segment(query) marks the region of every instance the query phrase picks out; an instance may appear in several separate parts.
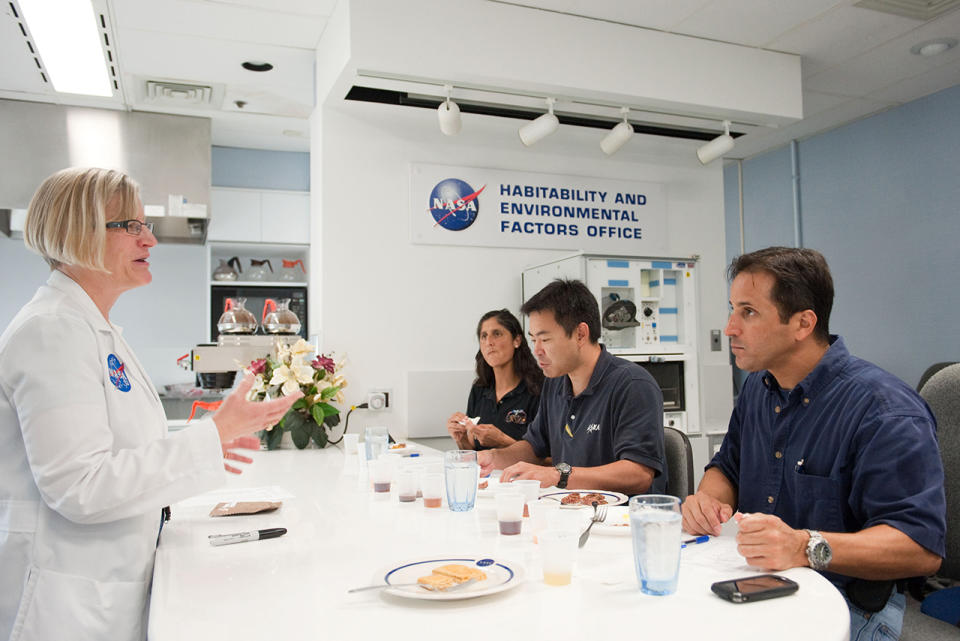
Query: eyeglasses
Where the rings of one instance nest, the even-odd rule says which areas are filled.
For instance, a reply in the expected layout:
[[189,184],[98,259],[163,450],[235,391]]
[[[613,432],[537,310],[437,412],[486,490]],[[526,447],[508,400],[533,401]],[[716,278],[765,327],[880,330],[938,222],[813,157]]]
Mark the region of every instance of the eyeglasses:
[[106,229],[117,228],[123,228],[129,235],[139,235],[144,227],[152,233],[154,228],[154,223],[141,222],[141,221],[134,219],[106,223]]

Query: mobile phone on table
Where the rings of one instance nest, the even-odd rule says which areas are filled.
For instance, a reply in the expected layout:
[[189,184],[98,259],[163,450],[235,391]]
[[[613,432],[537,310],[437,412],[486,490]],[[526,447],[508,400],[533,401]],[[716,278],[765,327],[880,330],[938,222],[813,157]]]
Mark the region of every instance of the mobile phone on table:
[[785,596],[798,591],[798,584],[790,579],[781,576],[770,574],[763,574],[712,583],[711,590],[720,597],[735,603],[749,602]]

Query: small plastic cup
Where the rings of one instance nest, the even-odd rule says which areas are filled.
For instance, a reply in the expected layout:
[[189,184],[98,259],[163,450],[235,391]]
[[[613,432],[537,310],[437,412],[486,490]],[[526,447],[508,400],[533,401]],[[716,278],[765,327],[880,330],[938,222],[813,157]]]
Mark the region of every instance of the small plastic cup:
[[520,535],[522,528],[522,518],[524,506],[524,495],[516,491],[503,491],[497,493],[495,497],[497,517],[499,525],[499,530],[501,535]]
[[538,501],[528,504],[529,512],[529,518],[527,522],[528,530],[532,535],[534,543],[538,543],[540,534],[544,532],[549,528],[556,526],[557,516],[560,510],[560,503],[548,500],[544,501]]
[[398,500],[402,503],[414,503],[417,497],[418,483],[418,475],[417,470],[408,467],[399,471],[396,476],[396,483]]
[[440,508],[442,505],[443,483],[443,474],[439,472],[426,472],[421,475],[420,484],[424,507],[427,508]]
[[390,492],[393,475],[393,468],[390,460],[383,457],[369,461],[369,473],[374,493],[382,494]]
[[359,434],[350,433],[350,434],[343,434],[344,452],[347,455],[353,455],[357,453],[359,441]]
[[540,481],[532,479],[514,480],[510,485],[515,485],[520,492],[524,495],[525,500],[524,515],[525,517],[529,516],[529,506],[533,503],[538,502],[540,490]]
[[566,585],[571,583],[573,566],[576,558],[579,534],[576,530],[568,529],[549,529],[538,535],[539,545],[541,550],[544,582],[549,585],[558,586]]

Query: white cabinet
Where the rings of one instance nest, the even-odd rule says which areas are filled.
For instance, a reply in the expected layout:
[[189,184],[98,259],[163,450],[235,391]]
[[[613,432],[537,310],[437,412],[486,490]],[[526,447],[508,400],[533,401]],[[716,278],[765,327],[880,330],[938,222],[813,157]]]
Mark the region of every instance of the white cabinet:
[[214,187],[211,191],[210,221],[207,233],[207,241],[221,242],[283,243],[308,244],[310,228],[310,193],[306,192],[243,189]]

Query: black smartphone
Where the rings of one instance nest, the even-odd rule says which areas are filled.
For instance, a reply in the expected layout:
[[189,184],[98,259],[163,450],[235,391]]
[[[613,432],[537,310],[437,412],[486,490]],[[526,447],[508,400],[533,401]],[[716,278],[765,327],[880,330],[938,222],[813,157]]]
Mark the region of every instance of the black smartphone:
[[740,603],[774,598],[788,595],[797,591],[799,585],[790,579],[776,575],[766,574],[746,577],[713,583],[711,587],[712,591],[721,597],[735,603]]

